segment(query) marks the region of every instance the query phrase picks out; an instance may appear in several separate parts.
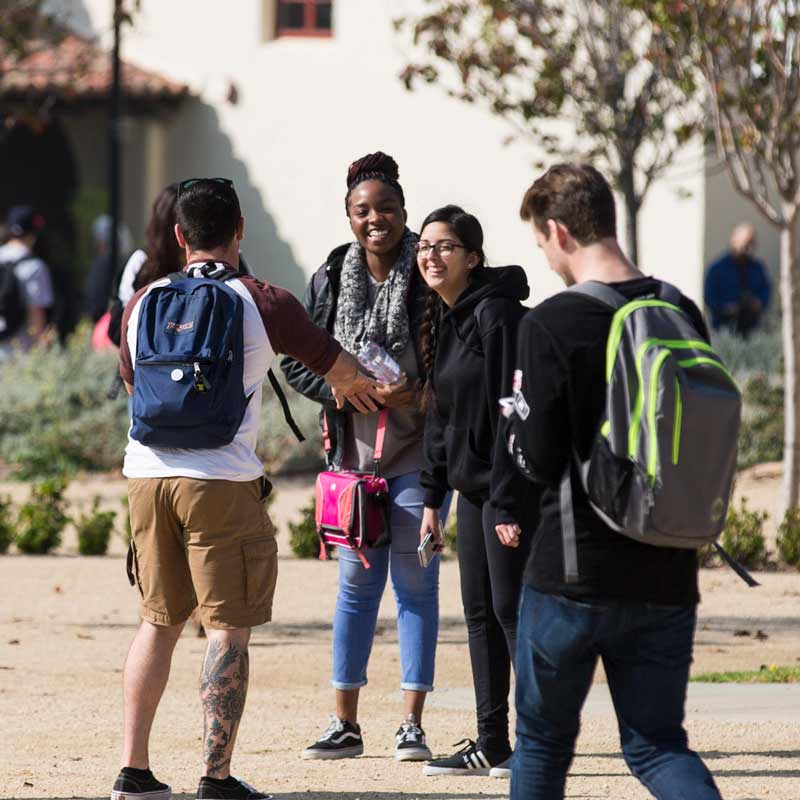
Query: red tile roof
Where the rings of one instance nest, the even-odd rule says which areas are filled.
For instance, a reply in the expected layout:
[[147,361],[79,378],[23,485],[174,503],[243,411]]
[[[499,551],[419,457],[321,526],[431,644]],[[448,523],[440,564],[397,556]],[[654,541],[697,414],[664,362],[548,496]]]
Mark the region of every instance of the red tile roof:
[[[111,55],[90,40],[69,32],[55,44],[44,42],[40,48],[33,44],[28,54],[20,59],[0,53],[0,99],[29,99],[51,97],[64,102],[96,101],[107,98],[111,83]],[[123,61],[121,69],[124,92],[128,98],[139,101],[173,102],[181,99],[189,94],[188,86],[165,78],[160,75]]]

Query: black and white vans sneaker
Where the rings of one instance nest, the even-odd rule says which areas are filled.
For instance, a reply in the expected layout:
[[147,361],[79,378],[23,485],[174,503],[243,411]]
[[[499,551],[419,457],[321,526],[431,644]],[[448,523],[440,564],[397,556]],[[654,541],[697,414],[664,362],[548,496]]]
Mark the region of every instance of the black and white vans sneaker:
[[477,743],[470,739],[464,739],[453,746],[465,745],[452,756],[430,761],[424,766],[423,773],[429,776],[434,775],[453,774],[483,776],[488,776],[493,767],[499,766],[505,759],[493,759],[489,754],[485,753]]
[[508,779],[511,775],[511,757],[496,766],[492,767],[489,773],[490,777]]
[[272,796],[258,791],[245,781],[229,776],[225,779],[216,779],[207,777],[201,777],[196,796],[198,800],[272,800]]
[[425,741],[425,734],[423,730],[417,723],[413,714],[409,714],[402,723],[395,736],[395,759],[399,761],[426,761],[432,758],[432,754]]
[[354,757],[363,754],[363,742],[360,726],[332,715],[330,719],[330,724],[318,741],[309,747],[302,751],[301,758],[306,759],[338,759]]
[[111,794],[111,800],[172,800],[171,787],[157,780],[149,769],[145,770],[125,767],[120,772],[114,784]]

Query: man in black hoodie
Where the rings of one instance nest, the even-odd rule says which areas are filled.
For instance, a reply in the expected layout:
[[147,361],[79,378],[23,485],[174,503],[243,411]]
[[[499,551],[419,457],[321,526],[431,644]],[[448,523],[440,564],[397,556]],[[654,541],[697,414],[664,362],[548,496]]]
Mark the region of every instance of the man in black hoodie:
[[[699,594],[695,551],[648,546],[615,533],[594,513],[582,488],[572,454],[587,460],[605,405],[605,350],[613,313],[604,303],[577,293],[560,293],[528,312],[520,323],[514,388],[514,408],[506,433],[517,468],[531,480],[544,486],[540,517],[522,592],[516,661],[517,742],[512,769],[511,800],[561,800],[579,726],[580,711],[590,688],[598,656],[602,659],[618,719],[623,753],[629,768],[656,798],[721,800],[713,779],[698,755],[690,750],[682,723]],[[610,187],[600,173],[588,166],[564,164],[553,167],[530,187],[522,202],[521,217],[532,224],[533,232],[550,265],[567,286],[589,280],[607,283],[630,299],[652,296],[658,286],[627,259],[616,241],[614,200]],[[578,582],[565,583],[559,486],[566,467],[570,464],[579,571]],[[707,338],[701,314],[691,301],[683,297],[680,305]]]

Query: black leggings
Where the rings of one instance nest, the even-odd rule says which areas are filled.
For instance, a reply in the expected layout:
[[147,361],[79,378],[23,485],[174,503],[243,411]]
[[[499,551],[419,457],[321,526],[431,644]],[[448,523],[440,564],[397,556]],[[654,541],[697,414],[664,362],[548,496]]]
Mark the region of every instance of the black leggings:
[[495,531],[495,513],[488,502],[474,501],[460,494],[457,507],[457,552],[459,564],[462,600],[467,627],[476,703],[479,744],[498,760],[511,754],[508,727],[510,672],[516,648],[518,608],[523,576],[533,534],[532,525],[519,521],[523,530],[519,547],[513,548],[501,544]]

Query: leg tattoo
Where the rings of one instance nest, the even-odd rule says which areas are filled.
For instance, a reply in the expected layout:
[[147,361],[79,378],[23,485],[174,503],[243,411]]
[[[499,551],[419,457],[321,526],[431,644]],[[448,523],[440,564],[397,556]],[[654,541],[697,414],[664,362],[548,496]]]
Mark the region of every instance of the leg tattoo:
[[249,673],[249,655],[247,650],[231,645],[224,649],[219,642],[210,640],[200,680],[200,695],[205,714],[204,737],[204,758],[207,768],[206,774],[211,777],[223,777],[219,774],[226,769],[230,763],[235,736],[244,709]]

